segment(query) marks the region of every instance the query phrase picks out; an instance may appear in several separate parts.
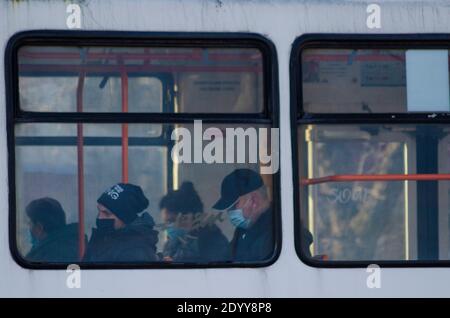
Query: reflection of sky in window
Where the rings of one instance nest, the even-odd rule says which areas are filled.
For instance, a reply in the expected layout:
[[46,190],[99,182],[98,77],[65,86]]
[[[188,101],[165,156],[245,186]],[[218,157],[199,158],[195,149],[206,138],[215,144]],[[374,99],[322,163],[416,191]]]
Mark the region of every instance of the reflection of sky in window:
[[67,174],[71,175],[76,174],[77,169],[76,158],[76,148],[67,146],[61,147],[37,146],[23,146],[21,147],[16,147],[16,165],[21,172],[45,172],[61,174]]
[[[27,111],[68,112],[76,112],[76,94],[78,82],[78,77],[56,76],[52,77],[44,76],[20,76],[19,80],[20,102],[21,108]],[[83,111],[90,112],[122,112],[121,91],[121,79],[117,76],[91,76],[87,75],[85,79],[83,94]],[[162,112],[162,84],[160,80],[153,77],[141,77],[130,77],[128,80],[129,91],[128,92],[128,112]]]
[[22,109],[32,111],[56,111],[67,112],[76,110],[76,90],[78,81],[77,77],[68,77],[60,76],[56,78],[43,76],[36,77],[20,76],[19,79],[20,104]]

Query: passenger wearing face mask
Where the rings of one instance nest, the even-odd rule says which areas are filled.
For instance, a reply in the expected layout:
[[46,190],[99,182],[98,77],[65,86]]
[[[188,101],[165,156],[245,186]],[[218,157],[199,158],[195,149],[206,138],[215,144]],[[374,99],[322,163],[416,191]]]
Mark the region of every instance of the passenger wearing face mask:
[[32,246],[25,258],[27,261],[38,262],[73,263],[79,261],[78,250],[78,223],[66,224],[66,215],[60,203],[56,200],[51,198],[45,197],[30,202],[26,208],[26,213],[30,221],[29,239]]
[[269,198],[261,176],[255,171],[248,169],[237,169],[225,177],[221,186],[221,197],[212,208],[219,210],[226,210],[229,217],[230,221],[236,228],[231,244],[232,258],[235,261],[261,261],[269,258],[274,250],[274,240],[272,212],[272,203]]
[[203,212],[203,204],[192,183],[188,181],[182,183],[178,190],[171,191],[162,198],[159,205],[164,223],[167,225],[166,230],[166,241],[163,247],[163,258],[165,261],[206,263],[211,262],[221,262],[228,261],[230,257],[229,242],[217,225],[213,222],[201,222],[209,219]]
[[153,219],[147,212],[141,213],[148,207],[149,202],[140,187],[132,184],[119,183],[107,190],[98,198],[97,203],[98,214],[96,222],[96,229],[93,229],[91,238],[88,245],[85,260],[87,262],[114,262],[118,263],[123,262],[133,262],[133,263],[157,261],[156,250],[156,245],[158,241],[158,233],[153,229],[154,225]]

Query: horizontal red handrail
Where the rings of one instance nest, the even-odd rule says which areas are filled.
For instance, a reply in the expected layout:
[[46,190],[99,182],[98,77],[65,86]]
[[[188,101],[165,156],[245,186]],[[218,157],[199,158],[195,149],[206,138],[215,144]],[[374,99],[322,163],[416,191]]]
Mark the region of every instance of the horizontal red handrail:
[[[84,56],[86,60],[96,60],[100,59],[119,60],[142,60],[147,61],[152,60],[197,61],[201,61],[204,59],[204,55],[201,49],[195,49],[190,52],[142,52],[87,52]],[[81,56],[79,52],[67,52],[39,51],[39,52],[21,49],[18,54],[20,57],[38,60],[41,59],[53,59],[80,60]],[[225,53],[227,52],[216,53],[208,52],[206,56],[209,60],[220,61],[250,61],[252,62],[262,60],[259,53],[247,53],[243,52],[237,53]]]
[[429,181],[450,180],[450,174],[375,174],[360,174],[358,175],[336,175],[316,178],[302,179],[301,182],[302,185],[311,185],[324,183],[331,182],[344,182],[367,181]]
[[[135,73],[144,72],[189,72],[230,73],[249,72],[258,73],[262,73],[262,66],[255,66],[251,65],[247,66],[239,65],[222,65],[218,66],[210,65],[197,65],[199,66],[191,65],[130,65],[132,64],[123,66],[127,72]],[[79,65],[69,64],[65,65],[59,64],[19,64],[19,72],[40,72],[44,73],[49,72],[71,72],[76,73],[83,72],[90,73],[88,72],[99,73],[120,73],[121,68],[116,65],[105,65],[89,64]]]

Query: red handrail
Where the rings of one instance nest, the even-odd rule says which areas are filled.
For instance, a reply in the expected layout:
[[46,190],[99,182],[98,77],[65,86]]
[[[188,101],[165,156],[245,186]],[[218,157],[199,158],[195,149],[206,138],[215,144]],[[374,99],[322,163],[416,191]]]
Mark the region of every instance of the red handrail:
[[[86,52],[85,57],[86,61],[104,59],[117,60],[139,60],[146,61],[153,60],[196,61],[202,62],[204,58],[204,55],[201,49],[193,49],[192,52],[170,52],[172,53],[164,52],[149,52],[148,47],[144,49],[144,53],[134,52]],[[18,52],[19,57],[38,60],[41,59],[56,59],[79,60],[81,55],[77,52],[59,52],[45,51],[35,52],[23,49]],[[259,53],[225,53],[227,52],[216,53],[208,52],[207,57],[209,60],[218,61],[252,61],[261,59]]]
[[[79,257],[80,261],[83,259],[85,251],[85,244],[84,235],[85,231],[84,206],[84,157],[83,146],[84,148],[83,139],[83,123],[77,123],[77,159],[78,163],[77,167],[78,177],[78,215],[79,220],[78,224],[79,240],[78,244],[79,250]],[[83,91],[85,76],[85,72],[80,72],[78,80],[77,91],[77,112],[83,112]]]
[[[262,73],[262,66],[255,66],[251,65],[247,66],[239,65],[177,65],[155,65],[146,64],[142,65],[125,65],[123,66],[128,72],[133,73],[158,72],[194,72],[217,73],[238,73],[243,72]],[[60,64],[19,64],[19,72],[39,72],[43,73],[60,72],[62,73],[67,72],[79,72],[83,71],[89,73],[112,73],[116,74],[120,71],[116,65],[100,65],[94,64],[90,65]]]
[[[128,183],[128,124],[123,122],[122,127],[122,183]],[[122,112],[127,114],[128,110],[128,76],[125,70],[122,70],[121,75],[121,92]]]
[[358,174],[354,175],[336,175],[316,178],[302,179],[301,182],[302,185],[311,185],[324,183],[331,182],[344,182],[367,181],[429,181],[450,180],[450,174]]

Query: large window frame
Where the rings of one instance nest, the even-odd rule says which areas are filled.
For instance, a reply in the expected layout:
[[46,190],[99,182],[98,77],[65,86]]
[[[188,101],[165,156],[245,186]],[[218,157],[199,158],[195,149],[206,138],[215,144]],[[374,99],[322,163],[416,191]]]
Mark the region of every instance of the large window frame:
[[[266,38],[261,35],[249,33],[157,32],[88,31],[61,31],[57,30],[45,31],[24,31],[15,35],[8,42],[5,55],[6,103],[7,144],[8,154],[9,245],[12,257],[20,266],[30,269],[66,269],[65,264],[43,264],[31,263],[21,256],[17,246],[16,229],[16,190],[15,173],[16,169],[15,152],[16,143],[15,124],[22,123],[107,123],[188,124],[200,119],[207,124],[267,124],[274,128],[279,128],[278,83],[278,66],[275,46]],[[33,112],[21,110],[19,105],[18,64],[18,50],[25,45],[44,46],[71,46],[160,47],[236,48],[255,48],[261,51],[263,62],[263,109],[261,113],[138,113],[109,113],[87,112],[77,113]],[[106,264],[80,263],[80,267],[86,269],[95,269],[204,268],[253,267],[264,267],[273,264],[277,259],[281,250],[280,173],[278,170],[273,179],[273,204],[275,211],[272,226],[274,237],[274,249],[270,258],[264,261],[203,264],[199,263],[188,263],[184,264],[159,262],[144,264],[135,263],[119,264]]]
[[[382,267],[450,267],[450,260],[383,260],[375,261],[321,260],[309,257],[303,252],[300,231],[302,223],[300,215],[300,197],[299,153],[298,127],[310,124],[324,124],[333,125],[338,124],[425,124],[431,126],[435,124],[450,124],[450,112],[392,113],[375,113],[371,114],[363,113],[356,114],[344,113],[327,114],[323,113],[306,113],[303,108],[302,85],[302,62],[301,58],[303,50],[310,49],[450,49],[450,34],[384,34],[380,35],[366,34],[306,34],[297,38],[293,44],[290,59],[290,94],[291,100],[290,104],[293,169],[294,201],[294,224],[295,247],[297,255],[302,262],[309,266],[320,268],[359,268],[366,267],[371,264],[376,264]],[[416,221],[419,230],[424,232],[440,228],[438,207],[442,206],[442,201],[434,202],[436,209],[434,218],[436,222],[423,222],[425,217],[418,212]],[[417,202],[417,210],[421,210],[420,202]],[[420,241],[417,248],[423,250],[425,246],[420,247]]]

